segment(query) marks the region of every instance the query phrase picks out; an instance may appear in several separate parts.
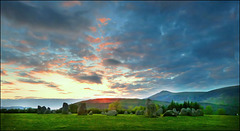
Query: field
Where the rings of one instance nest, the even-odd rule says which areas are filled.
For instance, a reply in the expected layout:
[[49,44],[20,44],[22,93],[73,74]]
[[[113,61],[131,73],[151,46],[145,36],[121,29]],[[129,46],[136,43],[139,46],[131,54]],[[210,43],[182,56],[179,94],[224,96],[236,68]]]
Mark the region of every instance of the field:
[[99,114],[90,115],[86,116],[79,116],[76,114],[67,115],[59,114],[35,114],[25,113],[5,114],[1,113],[1,130],[75,130],[87,129],[92,130],[128,130],[126,129],[135,130],[145,130],[147,129],[152,130],[156,129],[157,130],[239,130],[239,116],[213,115],[208,115],[197,117],[186,116],[170,117],[148,118],[143,116],[129,115],[120,114],[117,116],[107,116]]

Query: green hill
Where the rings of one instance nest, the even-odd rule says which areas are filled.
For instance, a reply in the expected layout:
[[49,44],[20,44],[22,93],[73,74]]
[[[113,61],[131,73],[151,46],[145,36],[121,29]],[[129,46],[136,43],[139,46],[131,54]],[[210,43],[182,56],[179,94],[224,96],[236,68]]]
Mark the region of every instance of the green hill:
[[[134,106],[132,107],[139,106],[145,106],[146,99],[135,99],[119,98],[100,98],[96,99],[92,99],[83,101],[81,101],[73,104],[78,105],[80,103],[86,103],[88,109],[90,108],[107,109],[110,103],[117,101],[119,101],[124,109],[128,109],[129,106]],[[155,100],[153,100],[153,103],[163,105],[167,105],[170,103],[168,102],[163,102]]]
[[161,92],[149,97],[150,99],[154,100],[171,102],[173,100],[178,102],[189,101],[207,103],[219,105],[225,105],[230,106],[228,105],[234,106],[239,105],[239,84],[238,86],[234,86],[217,89],[206,92],[184,92],[174,93],[167,91],[161,91]]

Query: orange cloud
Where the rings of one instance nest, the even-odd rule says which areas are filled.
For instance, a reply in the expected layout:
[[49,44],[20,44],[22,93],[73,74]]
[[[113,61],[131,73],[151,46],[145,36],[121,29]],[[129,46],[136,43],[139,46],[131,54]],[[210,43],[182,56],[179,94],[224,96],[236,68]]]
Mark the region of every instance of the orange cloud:
[[100,18],[96,20],[100,21],[100,22],[105,25],[109,24],[106,22],[112,19],[109,18]]
[[105,42],[107,43],[103,43],[99,45],[99,48],[101,49],[96,49],[97,51],[101,51],[103,49],[108,49],[109,50],[116,49],[118,47],[109,48],[105,48],[105,46],[112,45],[118,45],[122,43],[120,42],[114,42],[116,43],[112,42]]
[[101,39],[100,38],[96,38],[96,39],[91,36],[89,36],[85,39],[88,41],[92,43],[100,43],[101,41]]
[[65,1],[67,2],[63,2],[62,5],[64,7],[72,7],[77,5],[80,6],[83,4],[79,1]]
[[75,61],[72,60],[67,63],[84,63],[87,62],[83,60]]
[[2,75],[7,75],[7,71],[3,70],[1,72]]
[[45,52],[41,52],[40,55],[45,55]]
[[89,27],[92,32],[96,32],[97,28],[96,30],[96,27]]
[[27,41],[23,40],[21,40],[20,43],[23,44],[29,44]]
[[82,57],[87,60],[91,60],[94,61],[99,59],[96,55],[92,55],[87,57]]

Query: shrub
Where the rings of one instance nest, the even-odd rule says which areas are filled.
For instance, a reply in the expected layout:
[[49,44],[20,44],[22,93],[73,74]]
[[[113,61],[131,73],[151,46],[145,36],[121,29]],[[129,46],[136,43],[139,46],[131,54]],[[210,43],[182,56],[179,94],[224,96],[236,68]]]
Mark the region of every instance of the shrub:
[[226,111],[222,108],[221,108],[217,110],[216,113],[218,115],[226,115]]
[[207,108],[204,109],[204,113],[210,115],[214,114],[213,113],[213,110],[211,106],[209,105],[205,107]]

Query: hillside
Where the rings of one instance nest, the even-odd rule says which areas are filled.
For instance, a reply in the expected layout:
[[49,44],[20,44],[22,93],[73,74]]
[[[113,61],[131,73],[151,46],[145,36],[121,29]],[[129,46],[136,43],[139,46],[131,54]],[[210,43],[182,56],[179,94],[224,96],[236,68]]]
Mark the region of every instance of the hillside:
[[217,89],[206,92],[184,92],[174,93],[167,91],[162,91],[154,95],[149,97],[150,99],[154,100],[170,102],[173,100],[178,102],[189,101],[205,103],[209,103],[219,105],[228,105],[234,106],[239,105],[239,84],[238,86],[234,86]]
[[[101,98],[97,99],[93,99],[82,101],[75,103],[73,104],[78,105],[80,103],[86,103],[87,107],[88,108],[92,108],[107,109],[109,104],[113,102],[118,101],[120,102],[123,108],[128,109],[129,106],[134,106],[132,107],[139,106],[145,106],[146,99],[135,99],[119,98]],[[153,103],[163,105],[167,105],[170,103],[168,102],[163,102],[155,100],[153,100]]]

